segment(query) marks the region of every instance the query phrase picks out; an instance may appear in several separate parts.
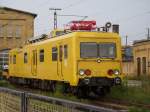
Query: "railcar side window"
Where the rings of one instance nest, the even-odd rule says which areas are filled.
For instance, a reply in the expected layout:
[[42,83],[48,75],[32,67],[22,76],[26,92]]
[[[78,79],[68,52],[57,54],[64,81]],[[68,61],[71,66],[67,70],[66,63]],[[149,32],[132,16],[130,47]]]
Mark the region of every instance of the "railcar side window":
[[53,47],[52,50],[52,61],[57,61],[57,57],[58,53],[57,51],[57,47]]
[[64,33],[64,31],[56,31],[56,34],[57,36],[65,34]]
[[27,57],[27,53],[24,53],[24,63],[27,63],[28,61]]
[[59,47],[59,61],[62,61],[63,52],[63,48],[61,44]]
[[44,62],[44,50],[42,50],[44,49],[40,50],[40,56],[39,54],[40,62]]
[[116,56],[116,45],[113,43],[100,43],[99,46],[99,56],[102,58],[115,58]]
[[98,54],[98,50],[97,43],[91,42],[81,42],[80,45],[80,54],[81,58],[96,58]]
[[14,55],[13,58],[13,64],[16,64],[16,55]]
[[68,57],[68,46],[66,45],[64,45],[64,59],[67,59]]

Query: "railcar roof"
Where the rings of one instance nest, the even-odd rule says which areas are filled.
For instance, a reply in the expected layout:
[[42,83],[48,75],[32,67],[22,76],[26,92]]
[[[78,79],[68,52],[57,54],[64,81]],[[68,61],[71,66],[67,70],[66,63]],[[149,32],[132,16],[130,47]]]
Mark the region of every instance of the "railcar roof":
[[53,38],[49,38],[45,40],[39,42],[33,43],[32,42],[31,46],[38,45],[40,45],[48,42],[55,41],[62,39],[69,38],[76,36],[79,37],[84,37],[82,38],[87,37],[95,38],[93,37],[97,38],[95,37],[101,38],[99,37],[108,38],[117,38],[120,36],[116,33],[113,33],[109,32],[105,33],[107,32],[74,32],[70,33],[59,36]]
[[[85,38],[89,37],[93,38],[97,38],[95,37],[99,38],[103,37],[101,38],[119,38],[119,35],[117,33],[107,32],[83,32],[79,31],[81,32],[74,32],[62,35],[57,37],[51,38],[49,38],[45,40],[34,43],[28,44],[22,47],[24,47],[24,48],[32,46],[38,46],[36,45],[47,44],[45,43],[56,41],[61,39],[70,38],[75,36]],[[14,51],[18,51],[22,48],[16,48],[14,49],[11,50],[13,53]]]

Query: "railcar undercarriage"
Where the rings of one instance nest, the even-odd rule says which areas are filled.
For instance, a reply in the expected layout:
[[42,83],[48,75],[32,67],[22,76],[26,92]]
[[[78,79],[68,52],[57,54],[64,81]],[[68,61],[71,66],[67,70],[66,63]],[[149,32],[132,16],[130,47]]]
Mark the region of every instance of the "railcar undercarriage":
[[[93,79],[91,78],[90,82],[86,83],[84,79],[79,80],[79,82],[78,86],[70,86],[70,84],[69,83],[54,81],[47,80],[33,79],[25,78],[13,77],[9,77],[8,79],[10,83],[29,87],[29,88],[40,89],[45,91],[56,92],[57,89],[59,88],[60,92],[64,94],[71,93],[79,98],[95,98],[103,96],[108,93],[110,92],[110,87],[113,86],[114,82],[114,80],[109,80],[105,78],[101,79],[101,77],[98,81],[98,79],[94,78]],[[92,82],[93,81],[95,82]],[[99,81],[99,84],[98,82]],[[58,86],[59,84],[59,87]]]

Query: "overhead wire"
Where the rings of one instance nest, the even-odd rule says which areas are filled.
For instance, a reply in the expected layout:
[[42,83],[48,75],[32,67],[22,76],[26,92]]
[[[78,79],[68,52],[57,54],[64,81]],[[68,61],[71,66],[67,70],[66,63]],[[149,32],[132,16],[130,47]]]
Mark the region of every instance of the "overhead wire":
[[142,33],[138,33],[134,35],[131,36],[139,36],[145,34],[145,32],[140,32]]
[[[77,1],[76,1],[62,8],[62,10],[65,10],[69,8],[73,7],[82,3],[88,0],[79,0]],[[76,15],[57,15],[60,16],[73,17],[78,17],[83,18],[78,21],[80,21],[84,20],[89,16]],[[67,22],[67,24],[68,24],[68,23]]]
[[47,0],[43,2],[36,6],[36,8],[40,8],[46,5],[48,5],[49,1],[50,1],[52,0]]
[[[7,1],[6,3],[6,0],[4,0],[6,5],[11,5],[11,4],[15,2],[13,1],[8,1],[10,2]],[[1,3],[3,4],[4,2]],[[2,5],[2,6],[3,6],[3,5]]]
[[[144,15],[150,14],[150,11],[145,11],[145,12],[131,16],[127,18],[123,19],[119,19],[115,22],[117,22],[123,23],[129,21],[138,17],[140,17]],[[141,37],[147,34],[144,32],[140,32],[142,33],[138,33],[134,35],[130,35],[130,37],[137,37],[135,38],[140,37]]]
[[124,22],[128,21],[132,19],[134,19],[140,16],[150,14],[150,11],[147,11],[145,12],[131,16],[123,19],[114,20],[117,22]]
[[84,20],[89,17],[87,16],[75,15],[57,15],[60,16],[73,17],[79,17],[83,19],[79,20],[80,21]]
[[64,7],[63,9],[62,7],[63,10],[66,9],[73,7],[82,3],[83,2],[87,1],[85,0],[79,0],[75,2],[70,4],[69,5]]

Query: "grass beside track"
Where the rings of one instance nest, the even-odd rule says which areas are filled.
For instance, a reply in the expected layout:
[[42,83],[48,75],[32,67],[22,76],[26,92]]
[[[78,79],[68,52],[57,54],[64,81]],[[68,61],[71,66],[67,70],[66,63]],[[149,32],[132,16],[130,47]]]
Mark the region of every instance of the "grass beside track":
[[[125,80],[123,85],[119,86],[116,86],[111,88],[111,92],[108,94],[107,94],[105,98],[109,100],[110,99],[115,100],[126,103],[127,105],[134,104],[132,105],[137,104],[139,104],[138,108],[137,106],[129,108],[130,112],[150,112],[150,76],[146,76],[142,77],[137,77],[127,78],[133,80],[138,80],[142,82],[142,83],[141,87],[128,87],[126,83],[127,83],[128,80]],[[143,108],[142,107],[143,106],[145,105],[148,105],[149,107],[149,109]],[[141,104],[141,107],[140,106]]]
[[143,88],[135,87],[131,87],[117,86],[119,87],[114,87],[111,89],[111,93],[109,94],[107,94],[106,98],[111,99],[122,100],[126,102],[136,103],[145,104],[150,104],[150,92],[148,92]]
[[[142,84],[141,87],[136,86],[134,87],[129,87],[125,84],[124,84],[120,86],[116,86],[111,88],[111,90],[110,94],[107,94],[106,98],[115,99],[122,100],[134,103],[136,103],[149,104],[150,106],[150,77],[141,77],[140,82],[141,80]],[[127,82],[126,80],[125,83]]]

